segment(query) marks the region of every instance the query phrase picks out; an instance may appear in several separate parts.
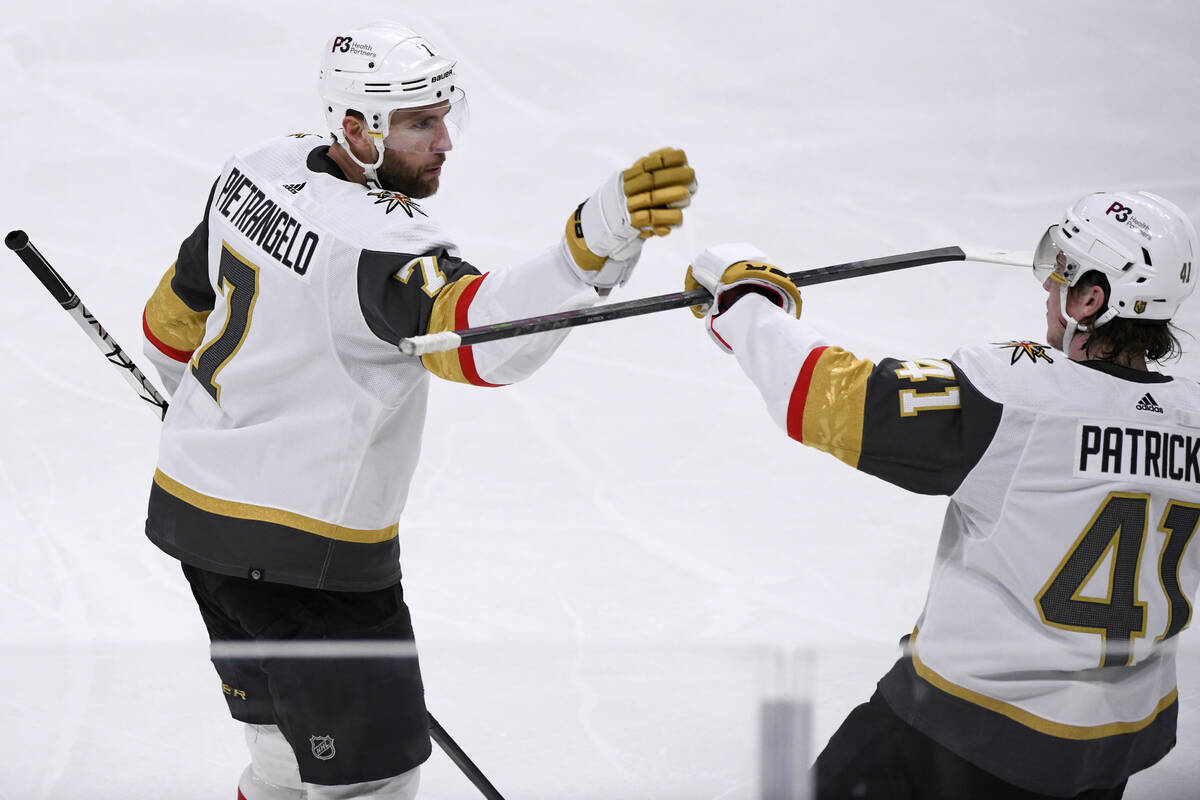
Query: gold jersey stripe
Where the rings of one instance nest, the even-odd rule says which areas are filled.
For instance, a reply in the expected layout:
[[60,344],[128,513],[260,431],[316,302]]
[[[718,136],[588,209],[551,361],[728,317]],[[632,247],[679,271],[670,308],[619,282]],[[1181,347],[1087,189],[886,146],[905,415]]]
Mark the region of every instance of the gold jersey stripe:
[[942,691],[978,706],[1006,717],[1038,732],[1064,739],[1084,741],[1103,738],[1140,731],[1153,723],[1160,713],[1172,705],[1177,700],[1178,688],[1173,689],[1160,700],[1152,712],[1146,718],[1129,722],[1115,722],[1091,726],[1074,726],[1045,719],[1009,703],[979,693],[951,682],[930,668],[919,659],[916,651],[917,629],[915,629],[910,641],[913,667],[919,676]]
[[[434,300],[426,333],[453,331],[459,328],[458,304],[463,295],[476,283],[483,279],[479,274],[460,278],[441,289]],[[449,350],[422,355],[422,363],[428,371],[441,378],[464,383],[473,383],[464,371],[460,350]]]
[[871,361],[855,357],[852,353],[837,347],[828,347],[821,354],[813,371],[804,402],[803,423],[803,442],[836,457],[856,469],[861,455],[867,383],[874,366]]
[[200,345],[204,337],[206,321],[210,310],[196,311],[190,308],[176,295],[171,286],[176,270],[176,265],[172,264],[145,305],[144,319],[146,327],[156,340],[174,350],[183,353],[191,353]]
[[375,530],[348,528],[279,509],[219,499],[199,493],[171,478],[160,470],[155,471],[154,481],[161,489],[192,506],[213,514],[247,520],[266,522],[299,530],[329,539],[364,544],[373,544],[387,541],[398,536],[398,524]]

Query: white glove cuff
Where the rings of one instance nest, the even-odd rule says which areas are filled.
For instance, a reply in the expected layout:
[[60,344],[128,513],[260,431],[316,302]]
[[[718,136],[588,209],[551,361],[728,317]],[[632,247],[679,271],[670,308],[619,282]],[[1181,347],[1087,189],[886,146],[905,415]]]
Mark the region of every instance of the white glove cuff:
[[638,231],[631,226],[623,184],[623,174],[618,170],[589,199],[583,208],[582,223],[584,238],[590,251],[601,257],[612,256],[632,239],[637,239]]
[[626,257],[618,259],[615,255],[608,257],[600,270],[583,270],[576,264],[565,236],[561,241],[562,257],[569,266],[573,274],[585,284],[594,287],[606,295],[612,288],[625,285],[640,257],[642,240],[636,239],[622,248],[621,253]]
[[[631,224],[623,183],[623,173],[619,171],[612,174],[605,182],[583,205],[579,220],[586,249],[596,256],[608,259],[597,271],[577,269],[577,273],[584,282],[602,290],[626,284],[639,259],[643,240],[639,238],[639,232]],[[567,255],[571,258],[568,246]]]
[[623,286],[628,280],[640,257],[641,242],[639,240],[631,256],[623,260],[619,260],[614,256],[610,256],[604,266],[591,283],[599,289],[610,289],[617,286]]

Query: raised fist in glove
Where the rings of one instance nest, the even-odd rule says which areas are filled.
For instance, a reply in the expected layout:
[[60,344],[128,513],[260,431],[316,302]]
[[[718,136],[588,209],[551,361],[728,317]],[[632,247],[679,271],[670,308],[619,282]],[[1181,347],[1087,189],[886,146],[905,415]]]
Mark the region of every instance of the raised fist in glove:
[[748,294],[761,294],[790,314],[798,318],[801,312],[802,301],[799,289],[784,271],[769,263],[765,254],[752,245],[741,243],[734,243],[714,246],[703,251],[694,258],[685,275],[685,290],[691,291],[703,287],[713,295],[712,302],[691,306],[692,313],[699,318],[706,318],[706,326],[716,342],[727,350],[731,348],[713,331],[713,322],[739,299]]
[[626,282],[638,260],[643,241],[652,236],[664,236],[683,223],[682,209],[688,205],[697,188],[694,168],[688,165],[685,151],[667,148],[654,152],[640,159],[630,168],[615,173],[589,198],[577,208],[567,221],[564,244],[571,262],[582,279],[603,295]]

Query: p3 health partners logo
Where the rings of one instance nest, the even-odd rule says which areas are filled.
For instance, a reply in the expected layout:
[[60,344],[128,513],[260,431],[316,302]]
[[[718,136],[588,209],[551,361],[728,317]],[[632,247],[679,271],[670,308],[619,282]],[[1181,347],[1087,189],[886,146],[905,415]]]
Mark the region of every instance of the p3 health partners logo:
[[377,54],[373,46],[370,42],[356,42],[352,36],[336,35],[331,41],[330,53],[348,53],[369,58],[376,58]]
[[1132,230],[1147,240],[1152,240],[1154,235],[1149,225],[1135,216],[1132,208],[1126,206],[1119,202],[1113,202],[1105,211],[1106,216],[1112,215],[1116,221],[1124,223]]
[[385,213],[389,214],[397,208],[401,208],[409,218],[414,218],[414,212],[419,213],[423,216],[428,216],[414,200],[400,193],[384,190],[368,192],[368,196],[376,198],[374,205],[385,204]]
[[312,735],[310,739],[311,752],[317,760],[328,761],[335,757],[336,751],[333,736],[322,736]]

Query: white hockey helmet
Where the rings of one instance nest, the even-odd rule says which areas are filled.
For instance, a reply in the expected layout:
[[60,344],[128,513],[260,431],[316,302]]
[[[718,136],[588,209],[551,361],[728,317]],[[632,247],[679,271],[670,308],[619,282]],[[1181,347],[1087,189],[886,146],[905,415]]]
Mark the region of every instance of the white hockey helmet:
[[[1162,321],[1170,320],[1195,287],[1193,265],[1198,245],[1196,229],[1183,210],[1164,198],[1146,192],[1099,192],[1084,197],[1068,209],[1063,222],[1049,227],[1035,252],[1034,269],[1042,283],[1050,276],[1066,287],[1073,287],[1086,272],[1099,271],[1107,277],[1110,289],[1106,308],[1091,327],[1099,327],[1114,318]],[[1061,292],[1065,318],[1066,291]]]
[[330,38],[323,54],[318,85],[329,130],[340,143],[345,144],[342,122],[348,110],[363,114],[368,132],[376,146],[377,156],[374,164],[364,164],[355,159],[373,177],[374,168],[382,164],[384,148],[406,149],[404,142],[387,141],[393,112],[446,105],[447,112],[442,120],[452,147],[461,136],[467,117],[465,93],[458,84],[454,59],[442,55],[424,38],[409,28],[387,21],[378,21],[361,28],[346,30]]

